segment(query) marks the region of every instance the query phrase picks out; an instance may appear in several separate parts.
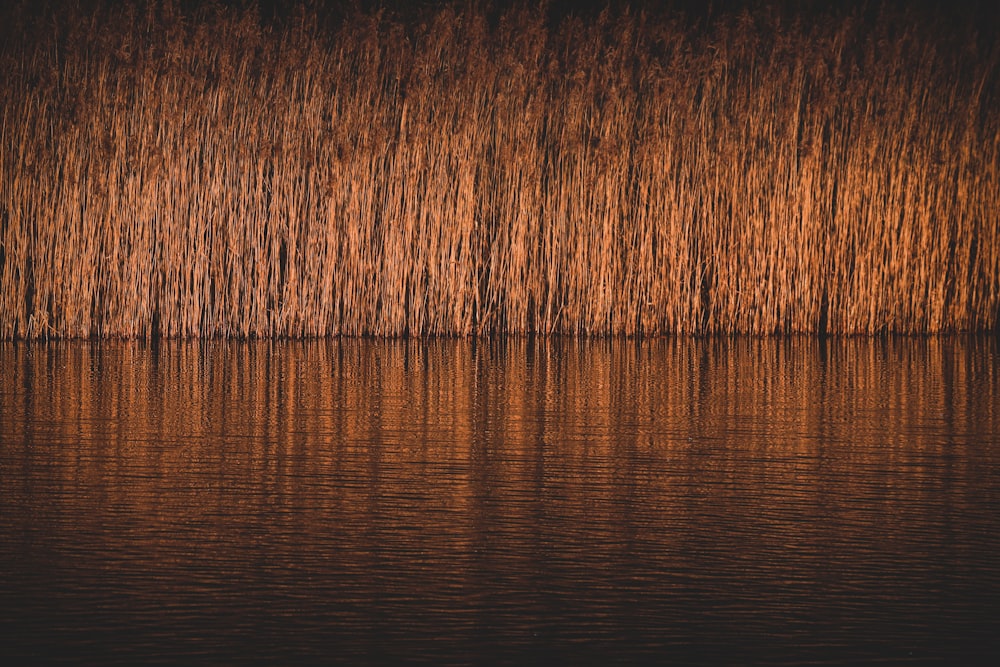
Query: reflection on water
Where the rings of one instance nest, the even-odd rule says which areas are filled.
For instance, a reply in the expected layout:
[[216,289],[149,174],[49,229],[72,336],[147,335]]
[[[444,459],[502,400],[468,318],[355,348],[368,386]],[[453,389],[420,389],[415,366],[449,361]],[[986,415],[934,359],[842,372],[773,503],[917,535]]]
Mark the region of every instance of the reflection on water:
[[989,656],[1000,648],[1000,466],[1000,375],[996,337],[935,339],[580,341],[576,340],[228,342],[1,344],[0,365],[0,638],[7,656],[87,662],[250,662],[254,661],[504,663],[551,658],[561,662],[708,661],[765,662],[928,661]]

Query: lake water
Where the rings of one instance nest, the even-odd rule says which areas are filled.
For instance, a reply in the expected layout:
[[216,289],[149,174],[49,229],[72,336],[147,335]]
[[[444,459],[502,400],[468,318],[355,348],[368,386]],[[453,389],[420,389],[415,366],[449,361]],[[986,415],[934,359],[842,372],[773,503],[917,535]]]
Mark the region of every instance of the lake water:
[[943,338],[801,339],[409,341],[0,343],[0,653],[22,663],[231,663],[455,664],[781,663],[798,664],[989,662],[1000,654],[1000,350],[995,336]]

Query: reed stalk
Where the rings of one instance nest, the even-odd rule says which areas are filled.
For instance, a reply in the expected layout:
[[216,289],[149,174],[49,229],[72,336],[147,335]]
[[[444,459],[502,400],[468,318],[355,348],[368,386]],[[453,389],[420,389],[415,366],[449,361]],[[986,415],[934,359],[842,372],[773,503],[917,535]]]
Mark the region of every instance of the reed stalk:
[[63,337],[244,337],[352,335],[397,336],[552,333],[606,335],[934,332],[996,330],[1000,314],[1000,49],[988,22],[897,10],[807,13],[771,8],[715,14],[702,24],[682,15],[623,10],[557,18],[524,4],[497,13],[461,3],[402,15],[355,10],[338,19],[301,7],[273,21],[256,10],[209,6],[185,10],[168,2],[67,4],[36,10],[23,3],[1,11],[0,115],[0,339]]

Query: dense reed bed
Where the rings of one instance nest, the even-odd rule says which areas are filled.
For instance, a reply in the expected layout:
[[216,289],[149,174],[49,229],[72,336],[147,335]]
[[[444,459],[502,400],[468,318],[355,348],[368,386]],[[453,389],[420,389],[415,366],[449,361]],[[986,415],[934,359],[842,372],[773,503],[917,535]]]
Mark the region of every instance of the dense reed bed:
[[0,337],[404,335],[555,332],[576,334],[934,332],[996,328],[1000,304],[1000,51],[989,24],[923,12],[881,10],[797,13],[765,7],[695,18],[630,10],[555,17],[544,9],[447,6],[407,14],[354,11],[338,18],[303,8],[273,20],[254,10],[212,6],[183,10],[173,3],[99,4],[33,10],[28,2],[4,11],[0,72]]

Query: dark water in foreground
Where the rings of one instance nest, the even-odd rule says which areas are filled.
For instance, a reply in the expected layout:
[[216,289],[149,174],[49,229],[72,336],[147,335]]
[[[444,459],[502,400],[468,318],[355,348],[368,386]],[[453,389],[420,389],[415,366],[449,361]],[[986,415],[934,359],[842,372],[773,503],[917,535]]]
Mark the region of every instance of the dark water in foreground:
[[1000,653],[1000,355],[996,337],[895,340],[509,341],[238,343],[219,342],[2,344],[0,357],[0,656],[88,663],[519,663],[732,663],[992,662]]

